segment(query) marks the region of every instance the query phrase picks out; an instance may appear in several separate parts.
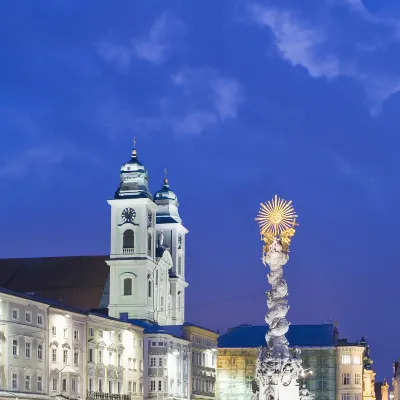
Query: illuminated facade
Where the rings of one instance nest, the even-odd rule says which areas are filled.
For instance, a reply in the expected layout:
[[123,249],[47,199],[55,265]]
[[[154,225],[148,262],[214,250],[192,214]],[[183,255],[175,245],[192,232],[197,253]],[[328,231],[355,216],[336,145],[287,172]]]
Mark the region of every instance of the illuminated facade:
[[217,342],[219,335],[218,333],[196,325],[188,323],[185,323],[178,327],[169,327],[170,332],[185,339],[190,342],[191,352],[191,357],[189,361],[191,362],[191,378],[189,381],[190,391],[193,399],[199,398],[206,399],[213,399],[216,394],[216,377],[217,367],[216,363],[217,353]]
[[188,285],[185,280],[185,236],[188,232],[184,226],[178,212],[178,202],[176,194],[170,190],[168,180],[165,178],[163,187],[152,196],[148,186],[149,175],[146,169],[138,159],[136,149],[134,149],[130,160],[121,167],[120,184],[113,199],[108,202],[111,207],[111,252],[108,264],[110,268],[109,283],[109,296],[108,307],[110,316],[118,318],[127,312],[129,318],[135,318],[153,321],[161,325],[182,324],[184,320],[185,289]]
[[365,348],[359,344],[353,344],[343,341],[337,345],[336,378],[336,383],[337,391],[336,400],[361,400],[363,392],[363,355]]
[[44,398],[48,396],[48,379],[49,375],[47,358],[48,354],[48,321],[47,317],[48,305],[33,300],[25,296],[14,296],[11,292],[0,291],[0,310],[1,314],[0,335],[0,398],[18,397],[19,399]]
[[[300,377],[300,385],[306,383],[307,387],[317,400],[364,400],[363,395],[368,395],[367,399],[375,399],[374,389],[364,383],[368,382],[374,385],[374,371],[372,371],[368,345],[363,340],[359,343],[353,344],[338,338],[338,332],[336,327],[330,324],[321,325],[291,325],[288,332],[287,337],[291,346],[300,348],[305,376]],[[244,400],[251,399],[256,389],[255,384],[256,362],[258,354],[258,348],[263,345],[267,326],[242,325],[231,329],[225,334],[220,336],[219,341],[217,363],[217,398],[223,400]]]
[[143,347],[143,328],[130,322],[121,321],[101,315],[65,307],[54,302],[39,298],[32,294],[27,295],[0,289],[0,311],[1,315],[0,332],[0,398],[43,399],[48,400],[52,398],[126,400],[143,399],[144,386]]
[[373,362],[370,355],[370,348],[364,337],[360,340],[360,344],[364,347],[363,358],[363,391],[362,396],[363,400],[376,400],[375,387],[375,378],[376,374],[372,367]]
[[[223,400],[251,399],[255,390],[256,376],[256,362],[258,355],[258,348],[263,345],[265,341],[264,337],[268,327],[264,326],[242,325],[231,329],[225,334],[220,336],[219,341],[217,363],[217,398]],[[287,335],[290,344],[301,349],[304,371],[300,384],[306,382],[308,388],[315,396],[316,400],[336,400],[336,350],[335,345],[337,338],[336,328],[330,324],[321,325],[291,325]]]
[[143,333],[143,329],[130,323],[109,318],[99,315],[89,314],[87,318],[86,330],[87,334],[86,352],[87,356],[87,364],[86,389],[88,398],[97,398],[103,393],[119,395],[123,394],[128,395],[133,399],[138,399],[143,398],[144,388]]

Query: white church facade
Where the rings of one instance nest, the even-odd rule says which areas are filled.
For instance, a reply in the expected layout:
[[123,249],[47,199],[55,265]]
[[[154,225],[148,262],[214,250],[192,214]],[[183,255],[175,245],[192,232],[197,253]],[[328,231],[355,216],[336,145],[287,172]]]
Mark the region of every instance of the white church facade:
[[149,190],[148,182],[149,178],[147,170],[138,159],[136,149],[134,149],[130,160],[121,167],[120,184],[113,199],[108,201],[111,208],[111,245],[110,258],[107,262],[110,268],[109,283],[109,316],[117,318],[127,313],[129,319],[135,318],[153,321],[161,325],[178,325],[183,323],[185,319],[184,312],[185,290],[188,285],[185,279],[185,236],[188,232],[179,216],[177,196],[170,190],[167,179],[164,180],[164,185],[153,197]]

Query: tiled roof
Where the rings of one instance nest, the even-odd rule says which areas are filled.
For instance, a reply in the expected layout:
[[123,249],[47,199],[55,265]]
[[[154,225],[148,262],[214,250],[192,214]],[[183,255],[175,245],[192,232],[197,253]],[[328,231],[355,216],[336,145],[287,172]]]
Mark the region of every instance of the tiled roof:
[[98,308],[102,296],[109,272],[109,268],[105,261],[110,258],[106,256],[76,256],[72,257],[52,257],[36,258],[14,259],[0,259],[0,287],[23,293],[30,292],[48,299],[59,300],[64,304],[70,306],[88,310]]
[[[307,347],[335,347],[334,325],[330,324],[323,324],[321,325],[291,325],[286,336],[289,342],[290,346]],[[265,335],[268,329],[267,325],[260,326],[246,325],[241,325],[231,329],[226,333],[220,336],[218,340],[218,348],[256,348],[266,344]]]

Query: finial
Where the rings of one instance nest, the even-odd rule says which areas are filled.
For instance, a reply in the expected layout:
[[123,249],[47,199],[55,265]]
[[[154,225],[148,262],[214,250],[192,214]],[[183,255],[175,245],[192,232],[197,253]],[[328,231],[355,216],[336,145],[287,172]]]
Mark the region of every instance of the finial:
[[136,140],[135,136],[133,140],[134,146],[134,147],[132,151],[132,156],[133,158],[137,156],[136,145]]
[[164,168],[164,185],[168,185],[167,170],[168,169]]

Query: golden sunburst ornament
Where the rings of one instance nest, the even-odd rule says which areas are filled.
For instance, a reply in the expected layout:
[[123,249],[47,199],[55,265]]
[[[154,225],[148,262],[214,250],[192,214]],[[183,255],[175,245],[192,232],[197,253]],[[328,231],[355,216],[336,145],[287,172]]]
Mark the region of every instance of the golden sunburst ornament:
[[296,223],[297,216],[292,205],[292,201],[286,201],[275,195],[273,199],[270,201],[260,204],[261,207],[258,215],[256,219],[260,226],[261,234],[271,233],[277,237],[281,235],[281,233],[293,228]]

